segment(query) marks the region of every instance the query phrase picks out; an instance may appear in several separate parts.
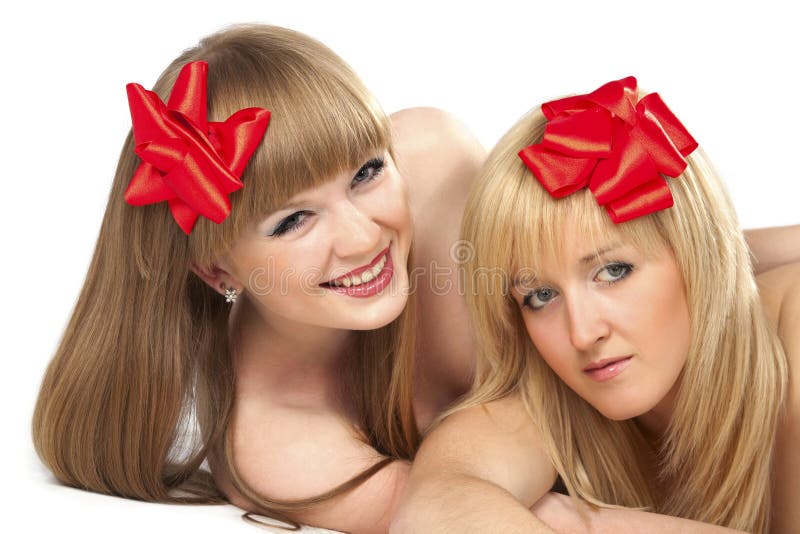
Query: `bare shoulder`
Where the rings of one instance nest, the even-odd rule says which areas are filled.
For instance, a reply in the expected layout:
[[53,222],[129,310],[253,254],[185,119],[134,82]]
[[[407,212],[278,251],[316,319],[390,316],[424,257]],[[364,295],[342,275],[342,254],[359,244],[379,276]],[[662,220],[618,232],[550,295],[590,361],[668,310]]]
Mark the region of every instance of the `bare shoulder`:
[[767,315],[775,325],[786,354],[789,371],[789,384],[784,412],[776,435],[774,496],[773,501],[774,532],[793,532],[800,519],[800,510],[796,505],[800,497],[800,449],[796,446],[800,438],[800,264],[789,264],[765,272],[757,277],[761,298]]
[[[447,112],[434,108],[409,108],[395,113],[390,116],[394,134],[395,150],[399,169],[409,185],[413,210],[415,200],[427,198],[430,193],[440,197],[451,198],[461,192],[466,193],[486,155],[485,150],[464,124]],[[426,195],[414,195],[415,190],[420,190]]]
[[775,324],[779,325],[785,312],[797,312],[797,308],[800,303],[800,263],[791,263],[763,272],[757,276],[760,296],[767,315]]
[[762,274],[757,277],[760,296],[767,316],[775,326],[786,354],[790,372],[790,382],[796,390],[800,390],[800,263],[792,263],[775,268]]
[[[278,500],[299,500],[317,496],[334,488],[381,461],[383,457],[357,437],[348,423],[335,414],[296,409],[278,408],[267,410],[249,410],[245,407],[236,414],[233,430],[233,448],[234,460],[241,477],[256,491],[267,498]],[[341,531],[386,532],[396,502],[405,484],[410,467],[407,462],[396,461],[383,468],[357,488],[323,503],[294,514],[294,519],[302,523]],[[248,502],[227,483],[222,486],[234,504],[247,509]]]
[[786,354],[789,371],[789,385],[788,414],[800,433],[800,263],[793,263],[778,267],[762,274],[757,277],[760,295],[767,317],[775,326],[780,340]]
[[419,155],[442,154],[447,153],[472,160],[479,165],[485,157],[485,150],[475,137],[461,121],[451,114],[441,109],[429,107],[415,107],[398,111],[389,116],[394,133],[394,140],[399,150],[404,156],[407,152]]
[[450,470],[492,482],[515,495],[520,501],[529,506],[549,490],[556,478],[556,473],[541,444],[539,436],[520,398],[516,394],[500,400],[460,410],[449,416],[436,427],[424,441],[413,467],[414,475],[419,471],[439,472]]
[[453,251],[459,239],[461,221],[469,191],[485,158],[485,150],[469,130],[449,113],[433,108],[409,108],[392,115],[397,166],[407,185],[409,202],[415,229],[413,278],[420,320],[418,334],[420,359],[417,372],[430,391],[418,394],[420,413],[436,414],[451,401],[466,391],[471,381],[474,345],[465,302],[460,288],[459,265],[455,263]]

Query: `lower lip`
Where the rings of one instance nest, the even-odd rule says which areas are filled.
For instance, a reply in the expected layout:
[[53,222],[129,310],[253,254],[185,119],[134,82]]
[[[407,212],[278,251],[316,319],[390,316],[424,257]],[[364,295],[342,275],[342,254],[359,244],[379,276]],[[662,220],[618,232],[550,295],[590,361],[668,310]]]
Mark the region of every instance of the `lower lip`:
[[386,262],[384,267],[373,280],[359,285],[347,287],[333,286],[324,286],[331,291],[351,297],[362,298],[366,298],[374,296],[381,292],[391,281],[393,274],[393,265],[390,253],[388,250],[386,256]]
[[598,382],[604,382],[612,379],[618,375],[630,365],[632,358],[631,357],[616,361],[601,368],[584,371],[589,377]]

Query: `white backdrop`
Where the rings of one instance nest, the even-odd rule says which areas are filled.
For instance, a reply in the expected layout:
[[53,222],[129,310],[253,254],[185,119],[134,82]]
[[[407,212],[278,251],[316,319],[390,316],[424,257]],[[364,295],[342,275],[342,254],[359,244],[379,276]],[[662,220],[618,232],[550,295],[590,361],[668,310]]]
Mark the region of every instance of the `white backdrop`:
[[4,523],[23,522],[14,532],[57,527],[64,532],[134,532],[182,527],[197,532],[249,529],[232,509],[200,510],[140,504],[55,487],[31,450],[29,430],[32,408],[43,370],[56,345],[79,290],[90,259],[120,147],[130,126],[124,84],[133,80],[149,87],[172,58],[206,34],[232,23],[257,21],[287,26],[319,38],[353,66],[389,112],[420,105],[442,107],[463,120],[489,148],[516,119],[538,102],[567,93],[588,91],[611,79],[635,74],[644,90],[659,91],[724,174],[745,227],[799,223],[797,162],[800,120],[798,62],[800,38],[786,2],[726,3],[715,9],[700,1],[512,2],[497,0],[475,4],[406,1],[388,2],[158,1],[126,2],[20,2],[0,8],[0,111],[0,172],[7,205],[2,211],[2,275],[6,305],[2,307],[2,413],[4,425],[2,448]]

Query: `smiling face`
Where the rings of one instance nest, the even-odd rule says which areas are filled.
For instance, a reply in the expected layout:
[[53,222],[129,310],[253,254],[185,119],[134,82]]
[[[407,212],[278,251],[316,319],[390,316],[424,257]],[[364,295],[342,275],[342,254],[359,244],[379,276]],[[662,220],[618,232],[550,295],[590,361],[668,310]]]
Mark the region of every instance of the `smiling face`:
[[576,225],[568,224],[564,228],[562,246],[558,256],[543,254],[535,272],[524,270],[518,271],[513,291],[529,336],[543,359],[570,388],[609,419],[620,420],[641,416],[668,418],[671,405],[690,346],[690,319],[683,278],[672,251],[662,244],[646,254],[621,239],[606,237],[595,241],[577,230]]
[[409,286],[407,263],[412,234],[412,228],[405,184],[388,154],[380,153],[364,162],[361,167],[341,173],[322,185],[297,193],[281,208],[251,226],[234,244],[222,265],[239,283],[264,318],[273,324],[282,320],[302,326],[315,326],[347,330],[367,330],[381,327],[398,317],[406,304]]

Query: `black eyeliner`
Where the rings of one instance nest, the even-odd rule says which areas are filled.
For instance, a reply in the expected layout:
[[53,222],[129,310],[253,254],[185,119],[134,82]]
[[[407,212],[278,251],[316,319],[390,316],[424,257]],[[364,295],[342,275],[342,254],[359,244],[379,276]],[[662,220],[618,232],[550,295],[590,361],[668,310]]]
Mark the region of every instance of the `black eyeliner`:
[[376,176],[383,170],[385,163],[384,157],[374,157],[369,160],[362,165],[356,173],[352,180],[354,180],[366,174],[371,168]]

